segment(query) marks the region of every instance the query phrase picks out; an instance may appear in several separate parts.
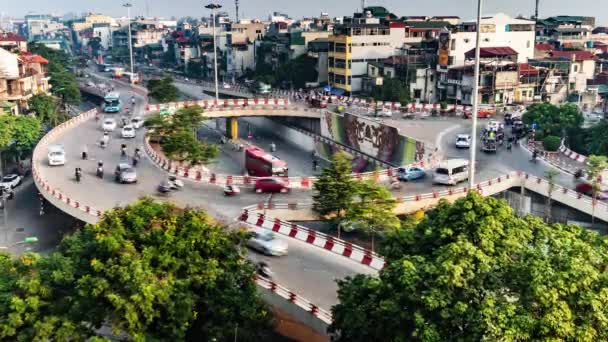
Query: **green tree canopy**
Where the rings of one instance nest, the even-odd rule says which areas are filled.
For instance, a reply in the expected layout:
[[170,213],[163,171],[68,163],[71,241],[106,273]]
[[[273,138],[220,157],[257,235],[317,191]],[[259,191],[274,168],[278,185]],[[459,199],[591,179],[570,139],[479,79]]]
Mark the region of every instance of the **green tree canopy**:
[[608,122],[605,120],[601,120],[600,122],[590,128],[585,136],[586,136],[585,143],[587,151],[591,154],[598,155],[608,156]]
[[167,76],[160,79],[154,79],[148,81],[147,86],[149,92],[149,96],[153,97],[158,101],[163,103],[166,102],[172,102],[178,100],[179,96],[179,91],[173,83],[173,77]]
[[11,145],[13,140],[14,130],[14,123],[15,117],[10,115],[4,115],[0,117],[0,150],[4,149]]
[[350,158],[341,151],[333,155],[331,165],[323,169],[321,173],[313,185],[314,191],[313,199],[315,211],[322,215],[335,214],[339,217],[342,217],[347,209],[351,206],[357,193],[357,182],[352,176],[352,167]]
[[443,201],[418,224],[409,223],[387,235],[381,251],[388,263],[378,276],[359,275],[339,282],[339,304],[333,307],[333,323],[330,330],[337,333],[335,341],[550,341],[602,341],[608,339],[608,272],[608,243],[596,233],[573,225],[547,225],[539,217],[516,217],[505,201],[472,193],[452,204]]
[[20,153],[27,151],[31,151],[36,145],[41,137],[42,133],[42,126],[40,120],[33,116],[16,116],[13,125],[13,134],[14,148]]
[[39,94],[32,97],[28,102],[29,107],[36,115],[41,121],[46,123],[52,121],[57,114],[57,104],[56,99],[51,96],[44,94]]
[[529,106],[523,116],[523,122],[529,125],[537,124],[536,136],[540,139],[550,135],[561,137],[570,130],[579,128],[582,124],[584,119],[576,105],[568,103],[558,107],[549,103],[541,103]]
[[167,116],[155,115],[146,120],[145,125],[155,135],[161,137],[160,141],[164,152],[168,157],[174,160],[186,161],[193,165],[197,165],[206,163],[219,156],[219,149],[216,145],[203,142],[198,140],[196,133],[202,123],[206,119],[203,115],[203,110],[199,105],[178,109],[173,115]]
[[50,77],[51,91],[54,95],[60,96],[65,103],[75,105],[79,105],[81,100],[78,82],[73,72],[69,70],[70,60],[67,54],[62,51],[49,48],[42,44],[36,43],[30,43],[28,47],[29,51],[33,53],[38,54],[49,60],[48,69],[48,76]]
[[399,102],[403,104],[407,104],[410,100],[409,90],[406,84],[402,81],[398,79],[385,79],[383,85],[375,87],[372,93],[372,97],[377,101],[384,101]]
[[354,221],[364,223],[364,226],[368,228],[368,233],[375,234],[390,229],[395,229],[399,228],[400,222],[398,218],[393,212],[396,206],[396,201],[390,192],[383,186],[370,181],[359,182],[356,187],[356,197],[346,210],[345,218],[350,221]]
[[170,204],[144,199],[133,205],[111,211],[97,224],[87,226],[64,240],[55,254],[45,257],[30,254],[14,261],[0,255],[0,339],[25,341],[40,340],[84,340],[96,334],[96,330],[105,325],[110,326],[115,334],[124,334],[134,341],[221,341],[232,340],[235,328],[238,324],[239,341],[265,341],[272,327],[271,313],[258,296],[254,278],[253,266],[245,259],[244,243],[248,235],[243,231],[230,230],[218,224],[202,211],[191,209],[181,210]]
[[194,61],[190,61],[187,65],[186,70],[186,75],[193,78],[202,78],[206,76],[206,74],[205,65],[201,62]]

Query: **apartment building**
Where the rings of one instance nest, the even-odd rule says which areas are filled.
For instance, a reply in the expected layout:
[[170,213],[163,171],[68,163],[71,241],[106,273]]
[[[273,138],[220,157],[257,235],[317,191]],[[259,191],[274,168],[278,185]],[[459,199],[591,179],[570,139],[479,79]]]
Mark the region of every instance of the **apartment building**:
[[[518,63],[525,63],[529,59],[534,57],[535,31],[535,25],[534,21],[512,18],[504,14],[495,14],[497,15],[481,18],[481,36],[480,47],[499,47],[506,46],[510,47],[518,53]],[[446,46],[443,47],[444,51],[440,51],[440,64],[444,69],[453,66],[460,66],[464,65],[465,59],[465,53],[475,48],[477,23],[473,21],[471,22],[463,22],[452,27],[449,36]]]
[[17,114],[23,110],[29,108],[27,102],[32,96],[43,93],[47,93],[50,89],[48,82],[49,79],[46,75],[46,66],[49,62],[40,56],[27,52],[12,53],[0,47],[0,100],[3,108],[10,108],[10,113]]
[[401,22],[391,22],[373,16],[370,10],[363,15],[357,12],[354,17],[345,17],[342,24],[335,25],[332,33],[329,37],[328,66],[328,83],[333,87],[347,93],[356,93],[361,91],[363,86],[363,79],[367,74],[367,67],[369,62],[376,62],[395,55],[396,50],[403,47],[405,36],[405,24]]
[[50,15],[40,14],[35,14],[31,15],[25,15],[25,21],[27,29],[27,36],[30,41],[38,39],[49,38],[54,38],[57,34],[61,34],[65,26],[56,18]]
[[560,45],[567,47],[584,47],[585,43],[589,41],[595,24],[595,17],[571,16],[553,16],[536,22],[536,33],[537,41],[550,41],[548,40],[559,42]]

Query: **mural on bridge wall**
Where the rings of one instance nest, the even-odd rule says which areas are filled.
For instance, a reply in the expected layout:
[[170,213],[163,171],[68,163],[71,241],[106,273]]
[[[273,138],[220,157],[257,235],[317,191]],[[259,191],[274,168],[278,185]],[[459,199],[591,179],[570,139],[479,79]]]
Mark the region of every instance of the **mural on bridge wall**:
[[389,126],[364,118],[346,113],[342,115],[330,112],[324,112],[321,122],[321,134],[335,141],[386,162],[395,165],[404,165],[423,160],[425,155],[425,148],[424,143],[412,138],[400,134],[397,128]]
[[375,171],[377,166],[373,163],[360,157],[356,157],[352,155],[346,151],[341,149],[337,146],[323,141],[315,141],[315,149],[319,156],[326,160],[331,160],[332,156],[336,153],[340,151],[352,157],[352,168],[353,172],[359,173]]

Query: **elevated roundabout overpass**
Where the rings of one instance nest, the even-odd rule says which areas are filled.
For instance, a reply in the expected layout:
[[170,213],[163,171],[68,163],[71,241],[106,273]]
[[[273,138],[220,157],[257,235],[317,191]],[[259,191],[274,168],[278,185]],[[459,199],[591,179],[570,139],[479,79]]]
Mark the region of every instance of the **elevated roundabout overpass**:
[[[251,229],[267,229],[282,235],[290,241],[290,255],[285,258],[269,260],[276,273],[275,281],[260,278],[256,280],[268,301],[293,315],[319,335],[326,335],[325,329],[331,321],[330,307],[337,302],[335,279],[361,273],[374,274],[384,266],[384,260],[373,252],[343,241],[288,222],[317,219],[311,209],[310,192],[315,177],[293,177],[287,179],[294,189],[290,194],[277,195],[274,202],[267,201],[259,195],[247,192],[238,197],[224,198],[220,186],[227,184],[252,184],[256,178],[237,175],[220,175],[204,170],[192,169],[166,159],[151,147],[142,132],[129,145],[129,151],[140,146],[149,158],[142,160],[137,168],[140,181],[134,186],[122,185],[106,180],[99,180],[94,175],[96,162],[103,159],[109,174],[121,159],[118,145],[124,141],[113,137],[106,149],[97,148],[97,142],[100,136],[99,123],[95,121],[96,109],[83,113],[60,125],[45,135],[33,152],[32,170],[35,183],[42,195],[52,204],[67,213],[87,223],[96,223],[106,210],[131,203],[143,196],[155,197],[156,185],[168,174],[174,174],[186,180],[186,187],[169,198],[157,198],[161,200],[170,200],[180,206],[201,207],[220,220],[230,225],[238,221]],[[599,220],[608,221],[608,207],[604,202],[593,203],[591,199],[566,188],[529,174],[515,171],[480,182],[474,189],[488,196],[516,187],[522,187],[545,196],[551,191],[553,200],[589,214],[594,213]],[[268,115],[272,111],[281,116],[320,117],[321,112],[283,103],[245,105],[237,101],[230,106],[206,105],[205,115],[209,117]],[[441,199],[452,201],[465,195],[470,189],[460,187],[437,191],[422,191],[397,198],[397,213],[403,214],[431,208]],[[46,156],[48,146],[59,143],[66,147],[69,162],[63,167],[49,167]],[[360,179],[369,179],[379,182],[388,181],[394,174],[394,168],[354,176]],[[79,185],[74,179],[73,172],[75,166],[83,167],[85,175]],[[89,160],[80,160],[80,153],[86,144],[89,154]],[[135,111],[142,112],[145,105],[139,97]],[[197,103],[183,103],[175,106],[202,105]],[[148,106],[149,112],[158,109]]]

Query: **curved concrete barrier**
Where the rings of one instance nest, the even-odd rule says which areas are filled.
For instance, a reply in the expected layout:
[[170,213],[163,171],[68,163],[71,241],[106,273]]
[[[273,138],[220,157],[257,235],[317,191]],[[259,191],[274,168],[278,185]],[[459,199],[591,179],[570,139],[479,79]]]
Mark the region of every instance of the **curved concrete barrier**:
[[84,201],[72,197],[68,194],[62,192],[62,190],[45,181],[38,169],[38,165],[46,159],[46,152],[48,147],[52,142],[57,137],[68,132],[79,124],[97,115],[97,109],[92,109],[77,116],[55,127],[42,138],[34,149],[32,159],[32,174],[36,185],[43,197],[48,201],[58,208],[74,217],[88,223],[96,223],[102,214],[101,211],[88,204]]

